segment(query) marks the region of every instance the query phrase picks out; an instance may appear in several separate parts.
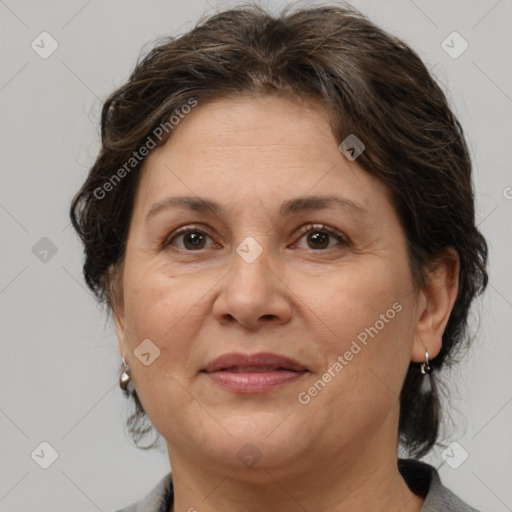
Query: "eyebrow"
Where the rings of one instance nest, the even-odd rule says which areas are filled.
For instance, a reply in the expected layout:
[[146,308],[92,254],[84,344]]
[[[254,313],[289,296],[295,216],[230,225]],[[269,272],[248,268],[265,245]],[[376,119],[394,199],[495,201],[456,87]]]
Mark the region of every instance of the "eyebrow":
[[[335,207],[342,208],[360,216],[366,215],[368,212],[362,205],[350,199],[334,195],[327,196],[304,196],[291,199],[282,203],[280,210],[280,216],[285,217],[294,213],[319,210]],[[222,209],[219,204],[213,201],[191,196],[181,196],[168,198],[154,204],[150,209],[146,217],[146,222],[159,213],[174,208],[184,208],[192,211],[204,213],[210,213],[218,216],[222,213]]]

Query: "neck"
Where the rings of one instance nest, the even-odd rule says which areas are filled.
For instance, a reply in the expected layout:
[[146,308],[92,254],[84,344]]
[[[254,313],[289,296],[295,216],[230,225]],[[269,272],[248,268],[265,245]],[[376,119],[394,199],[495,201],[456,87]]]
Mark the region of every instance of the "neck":
[[[361,446],[354,443],[337,453],[326,450],[315,450],[311,457],[302,457],[285,468],[257,465],[251,468],[220,466],[214,461],[204,461],[200,463],[169,447],[169,454],[173,470],[174,504],[171,512],[216,512],[220,510],[227,512],[259,512],[263,510],[270,512],[294,512],[298,510],[314,510],[318,512],[344,512],[356,510],[365,510],[369,512],[381,512],[385,510],[399,510],[403,512],[420,512],[424,500],[409,489],[398,470],[397,463],[397,443],[383,442],[381,430],[373,439],[365,439],[365,448],[361,451]],[[389,446],[389,450],[383,450],[381,446]]]

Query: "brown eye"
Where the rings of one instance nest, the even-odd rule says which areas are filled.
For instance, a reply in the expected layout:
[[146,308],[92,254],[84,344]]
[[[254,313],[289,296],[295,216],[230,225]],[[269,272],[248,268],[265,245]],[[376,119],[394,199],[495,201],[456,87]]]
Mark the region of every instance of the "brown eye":
[[[348,243],[343,235],[336,230],[323,225],[316,225],[308,224],[303,231],[299,240],[306,239],[307,247],[300,247],[316,251],[321,250],[330,249],[338,245],[348,246]],[[301,246],[299,243],[293,245]]]
[[207,248],[208,239],[213,242],[210,236],[202,231],[196,229],[186,228],[178,231],[172,235],[164,245],[164,248],[168,246],[172,246],[185,251],[196,251]]
[[323,249],[328,248],[329,243],[330,235],[324,232],[317,231],[308,234],[307,239],[308,245],[313,249]]
[[205,234],[198,232],[187,232],[183,237],[183,241],[185,248],[192,250],[204,248],[205,238]]

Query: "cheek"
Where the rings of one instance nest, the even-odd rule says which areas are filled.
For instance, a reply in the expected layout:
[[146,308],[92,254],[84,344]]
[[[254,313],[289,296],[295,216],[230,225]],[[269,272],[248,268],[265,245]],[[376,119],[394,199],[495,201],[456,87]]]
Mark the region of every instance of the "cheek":
[[132,374],[139,398],[144,405],[145,410],[159,432],[163,432],[169,429],[168,418],[176,416],[176,410],[195,411],[195,403],[183,387],[193,366],[190,361],[194,353],[194,342],[201,324],[198,318],[199,310],[198,303],[206,291],[204,284],[190,283],[186,286],[177,278],[167,274],[160,269],[146,267],[145,271],[142,264],[137,265],[132,263],[125,274],[125,310],[128,341],[132,352],[136,351],[143,340],[149,339],[158,349],[158,355],[150,365],[146,366],[133,356]]
[[347,267],[333,274],[322,276],[313,276],[306,281],[302,280],[303,285],[297,293],[330,332],[328,339],[328,346],[339,344],[341,348],[346,342],[377,323],[377,328],[379,332],[389,331],[391,325],[396,326],[404,315],[397,309],[403,309],[409,289],[407,278],[393,267],[388,268],[379,262],[379,265],[362,265]]
[[[320,370],[320,375],[329,368],[336,376],[329,385],[334,396],[329,397],[343,404],[352,404],[357,409],[356,401],[362,399],[368,407],[375,407],[374,401],[389,398],[392,402],[398,394],[409,363],[413,339],[413,318],[414,308],[411,301],[410,284],[406,274],[393,266],[377,265],[373,267],[367,265],[364,269],[341,272],[335,277],[316,278],[309,283],[314,286],[304,287],[301,292],[308,300],[308,306],[322,321],[318,322],[317,335],[313,337],[318,353],[322,353],[325,367]],[[344,367],[341,371],[339,365],[333,368],[336,361]]]
[[160,265],[152,265],[142,260],[133,262],[129,271],[125,272],[125,279],[126,315],[134,321],[136,326],[147,328],[154,332],[164,329],[170,329],[174,323],[188,312],[193,314],[195,305],[200,301],[204,286],[200,283],[191,282],[184,286],[181,278]]
[[[191,341],[195,335],[195,326],[200,325],[197,321],[197,306],[204,291],[202,286],[182,286],[177,278],[153,269],[146,272],[132,271],[125,274],[125,306],[126,324],[130,347],[134,351],[143,339],[150,339],[160,350],[160,365],[164,360],[166,366],[182,366],[191,348]],[[140,264],[131,268],[143,268]]]

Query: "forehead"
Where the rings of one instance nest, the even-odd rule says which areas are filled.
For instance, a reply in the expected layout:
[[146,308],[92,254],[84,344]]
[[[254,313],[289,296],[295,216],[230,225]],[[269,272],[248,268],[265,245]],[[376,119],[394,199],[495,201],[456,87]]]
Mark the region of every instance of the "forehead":
[[179,146],[182,151],[193,151],[193,156],[207,155],[208,158],[215,157],[229,163],[233,159],[250,158],[254,155],[276,159],[276,164],[285,163],[290,160],[291,152],[296,154],[296,160],[302,159],[307,160],[320,158],[327,146],[337,145],[330,128],[328,115],[321,103],[316,100],[297,99],[293,102],[281,96],[254,96],[229,99],[222,99],[198,105],[179,125],[169,141],[169,146]]
[[169,195],[217,197],[220,203],[240,202],[239,206],[249,206],[251,201],[269,204],[275,199],[281,203],[284,199],[297,196],[339,193],[363,205],[375,202],[375,195],[386,195],[385,186],[355,163],[348,161],[341,153],[330,126],[328,114],[320,102],[302,100],[298,102],[275,96],[258,96],[249,98],[223,99],[199,105],[182,120],[172,133],[166,144],[152,151],[145,162],[138,201],[144,203],[146,212],[155,202],[165,200]]

